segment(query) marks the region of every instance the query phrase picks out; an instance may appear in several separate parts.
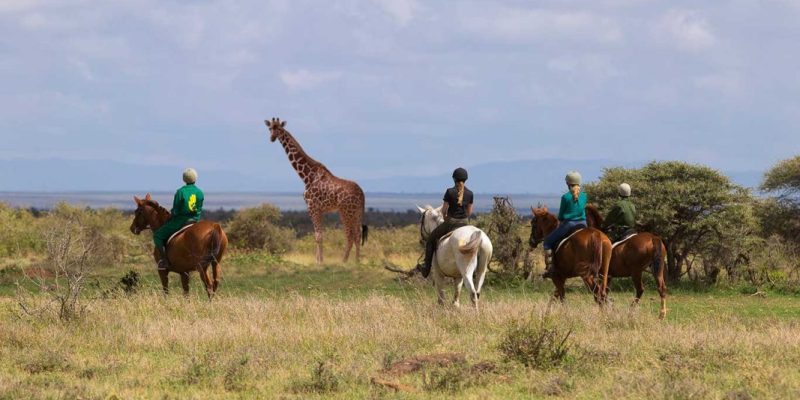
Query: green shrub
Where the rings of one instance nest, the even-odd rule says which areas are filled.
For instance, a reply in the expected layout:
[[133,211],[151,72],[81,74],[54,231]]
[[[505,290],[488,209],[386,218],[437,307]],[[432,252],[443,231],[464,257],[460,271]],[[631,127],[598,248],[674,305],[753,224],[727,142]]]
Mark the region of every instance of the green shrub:
[[293,229],[279,227],[277,224],[280,219],[280,211],[277,207],[267,204],[262,204],[261,206],[240,210],[226,227],[226,231],[232,245],[239,248],[252,250],[263,249],[275,254],[285,253],[291,249],[295,235]]
[[503,339],[499,346],[499,350],[507,360],[519,362],[527,367],[538,369],[546,369],[558,366],[566,361],[570,350],[569,339],[573,329],[567,329],[558,325],[547,314],[539,318],[532,317],[523,321],[512,321],[506,331]]

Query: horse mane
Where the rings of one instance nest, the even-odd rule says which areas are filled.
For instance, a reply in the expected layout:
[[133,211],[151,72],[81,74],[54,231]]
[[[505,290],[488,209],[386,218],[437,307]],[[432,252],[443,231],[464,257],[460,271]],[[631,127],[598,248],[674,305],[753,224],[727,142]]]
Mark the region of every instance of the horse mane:
[[142,201],[147,205],[155,209],[159,215],[162,215],[166,214],[168,218],[171,214],[170,211],[165,208],[158,203],[157,201],[153,200],[146,200],[146,199]]
[[590,227],[599,228],[603,223],[603,218],[596,206],[592,204],[586,204],[585,209],[587,216],[587,225]]

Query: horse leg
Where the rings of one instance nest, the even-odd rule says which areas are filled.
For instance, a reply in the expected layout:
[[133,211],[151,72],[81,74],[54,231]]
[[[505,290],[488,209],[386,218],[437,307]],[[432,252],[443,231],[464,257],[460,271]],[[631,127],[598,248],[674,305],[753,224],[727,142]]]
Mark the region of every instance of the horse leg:
[[552,280],[555,286],[555,290],[552,298],[558,300],[563,303],[565,300],[565,278],[557,276],[553,276]]
[[204,284],[209,300],[212,298],[214,293],[212,289],[212,284],[209,276],[208,275],[208,264],[203,265],[199,264],[198,263],[197,270]]
[[593,295],[595,300],[598,304],[602,305],[604,296],[602,292],[605,290],[599,286],[592,275],[584,275],[582,278],[587,288]]
[[437,265],[434,265],[431,272],[435,288],[437,292],[438,304],[442,306],[445,304],[445,296],[443,284],[443,277],[438,269]]
[[463,285],[465,279],[460,279],[462,280],[457,280],[454,285],[454,296],[452,304],[456,307],[460,307],[460,296]]
[[182,272],[184,273],[180,273],[181,284],[183,291],[184,296],[187,297],[189,296],[189,287],[190,277],[188,272]]
[[476,265],[470,265],[463,273],[463,278],[462,280],[465,284],[470,295],[470,299],[474,308],[478,311],[478,298],[477,291],[475,285],[473,281],[473,276],[475,269]]
[[167,295],[169,290],[169,282],[168,275],[169,271],[163,270],[159,270],[158,272],[160,280],[162,284],[162,289],[164,294]]
[[657,276],[658,290],[661,301],[661,307],[659,315],[660,320],[666,318],[667,311],[666,300],[667,294],[667,290],[663,273],[663,269],[658,277]]
[[632,303],[632,306],[638,305],[644,291],[642,280],[642,275],[641,271],[637,271],[632,274],[631,277],[634,284],[635,290],[636,292],[635,297]]
[[213,277],[212,288],[213,292],[216,292],[219,284],[220,271],[220,267],[218,262],[214,261],[216,262],[212,262],[212,279]]

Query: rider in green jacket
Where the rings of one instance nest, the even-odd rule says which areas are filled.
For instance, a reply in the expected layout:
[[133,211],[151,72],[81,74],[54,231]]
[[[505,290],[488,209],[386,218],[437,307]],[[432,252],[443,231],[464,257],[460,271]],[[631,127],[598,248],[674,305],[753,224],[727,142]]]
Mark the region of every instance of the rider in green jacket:
[[198,222],[201,217],[204,198],[203,192],[195,185],[197,178],[197,172],[191,168],[187,168],[183,173],[183,181],[187,184],[179,189],[175,193],[170,217],[153,235],[154,244],[160,255],[158,265],[158,270],[167,270],[169,267],[169,262],[166,251],[166,243],[169,237],[186,225],[190,223]]
[[621,183],[618,188],[620,199],[609,212],[603,223],[602,228],[613,242],[619,241],[629,234],[635,233],[636,208],[629,199],[631,194],[631,189],[630,185],[626,183]]

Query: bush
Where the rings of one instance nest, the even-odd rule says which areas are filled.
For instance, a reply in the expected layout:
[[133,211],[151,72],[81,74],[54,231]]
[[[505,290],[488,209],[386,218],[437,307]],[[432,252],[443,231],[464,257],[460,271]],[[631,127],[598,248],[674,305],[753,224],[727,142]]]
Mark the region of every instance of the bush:
[[0,232],[0,257],[8,257],[23,254],[27,252],[38,251],[43,248],[43,243],[37,231],[37,221],[33,214],[28,210],[12,208],[8,204],[0,203],[0,218],[3,228]]
[[263,249],[274,254],[281,254],[290,250],[295,235],[293,229],[276,226],[282,216],[278,208],[267,203],[257,207],[239,210],[225,229],[232,245],[239,248],[252,250]]
[[507,360],[519,362],[529,368],[542,369],[548,369],[559,365],[566,361],[570,347],[568,341],[573,329],[566,329],[557,325],[548,315],[537,318],[532,317],[524,321],[513,321],[508,328],[502,341],[499,346],[499,350]]

